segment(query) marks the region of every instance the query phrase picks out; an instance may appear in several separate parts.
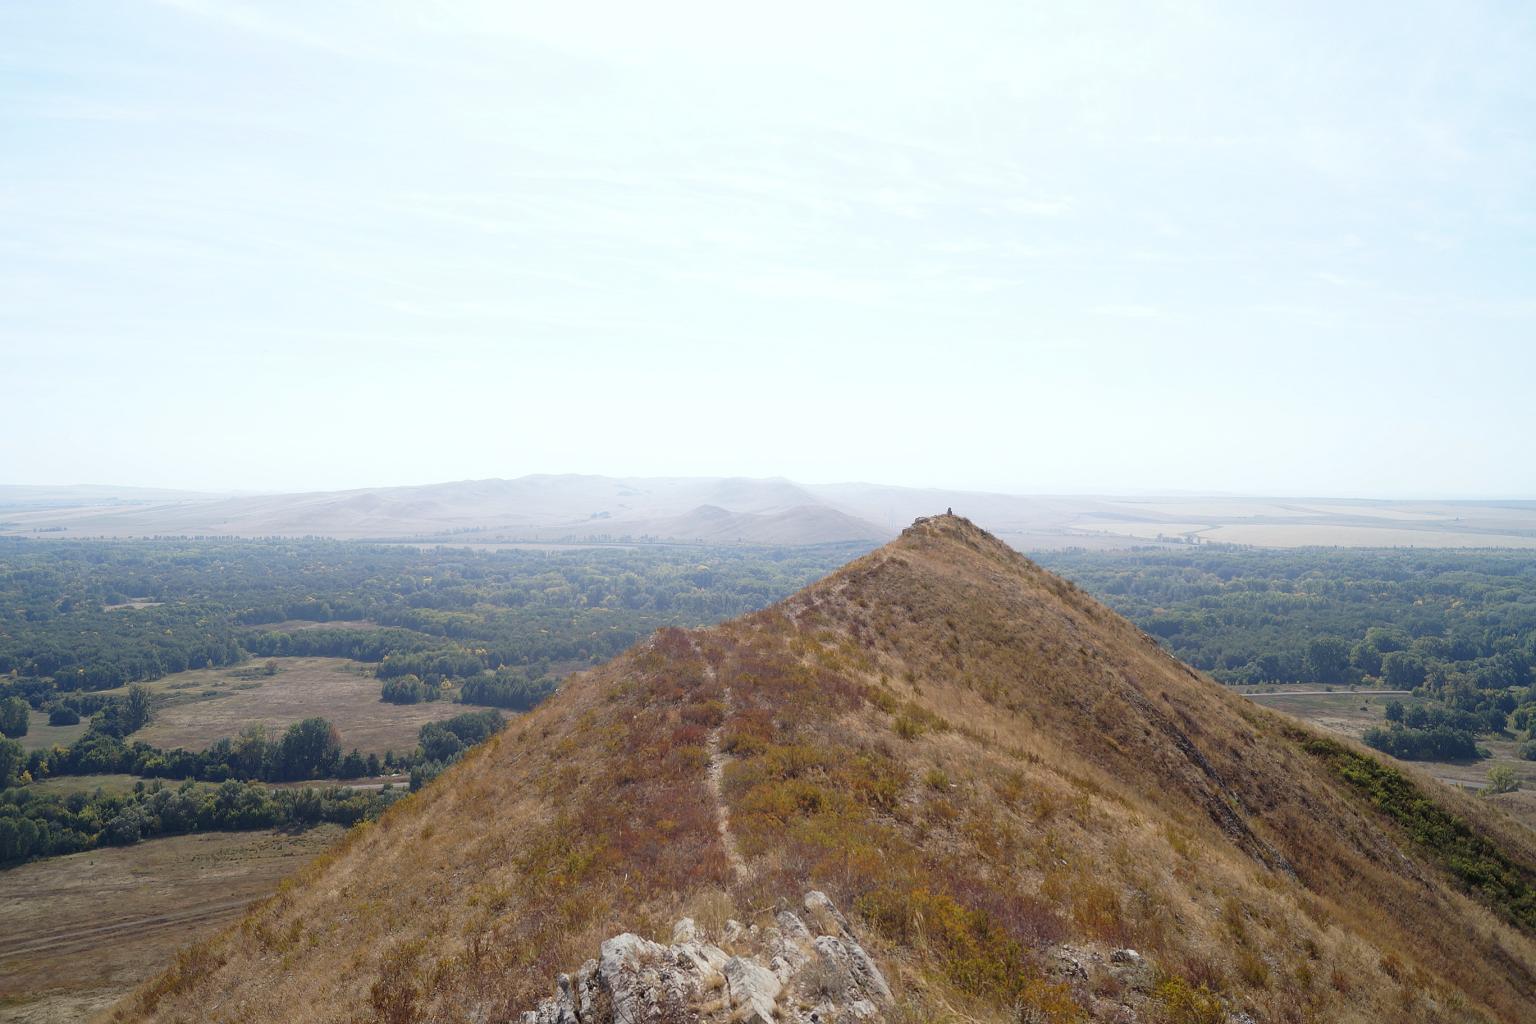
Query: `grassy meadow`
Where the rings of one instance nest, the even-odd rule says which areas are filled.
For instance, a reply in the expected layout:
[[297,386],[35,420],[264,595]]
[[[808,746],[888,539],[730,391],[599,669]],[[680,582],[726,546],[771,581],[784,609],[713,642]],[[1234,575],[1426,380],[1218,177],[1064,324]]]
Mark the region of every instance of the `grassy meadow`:
[[89,722],[84,720],[73,725],[59,726],[49,726],[49,715],[44,712],[33,710],[29,714],[28,732],[18,740],[27,752],[34,750],[45,750],[55,746],[68,746],[85,734],[89,726]]
[[340,658],[287,657],[270,659],[277,664],[276,675],[266,675],[262,667],[264,660],[228,668],[202,669],[173,674],[146,685],[155,697],[155,716],[150,725],[135,733],[133,738],[164,749],[202,750],[220,738],[236,736],[245,726],[264,725],[271,734],[279,734],[289,725],[315,715],[329,719],[341,734],[345,749],[357,748],[363,753],[407,752],[415,746],[420,726],[461,713],[465,709],[446,700],[405,706],[381,701],[379,680],[373,676],[372,667]]

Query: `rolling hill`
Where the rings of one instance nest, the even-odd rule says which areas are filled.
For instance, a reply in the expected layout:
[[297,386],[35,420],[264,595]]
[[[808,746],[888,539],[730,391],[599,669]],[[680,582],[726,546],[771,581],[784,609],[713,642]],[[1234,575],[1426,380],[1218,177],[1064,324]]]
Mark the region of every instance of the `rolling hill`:
[[566,474],[341,491],[229,496],[105,487],[46,488],[0,486],[0,535],[64,538],[174,536],[305,536],[434,543],[518,544],[689,543],[794,545],[887,540],[904,524],[932,509],[954,507],[1020,550],[1219,542],[1263,546],[1536,547],[1536,502],[1381,501],[1213,496],[1134,497],[1022,495],[870,484],[802,485],[780,478],[627,478]]
[[24,534],[41,530],[55,536],[325,536],[346,539],[445,541],[484,543],[564,543],[661,542],[793,545],[887,539],[893,532],[832,507],[790,481],[734,478],[636,479],[562,475],[333,492],[161,500],[138,496],[89,505],[76,498],[55,508],[21,508],[4,515],[0,532]]
[[644,1008],[639,1020],[1138,1021],[1522,1022],[1536,999],[1536,841],[1483,804],[1248,702],[1180,665],[1126,621],[958,516],[919,519],[894,541],[773,607],[712,628],[664,631],[605,666],[570,678],[553,698],[293,879],[226,934],[182,952],[174,966],[114,1010],[115,1021],[412,1021],[613,1021],[617,1006]]

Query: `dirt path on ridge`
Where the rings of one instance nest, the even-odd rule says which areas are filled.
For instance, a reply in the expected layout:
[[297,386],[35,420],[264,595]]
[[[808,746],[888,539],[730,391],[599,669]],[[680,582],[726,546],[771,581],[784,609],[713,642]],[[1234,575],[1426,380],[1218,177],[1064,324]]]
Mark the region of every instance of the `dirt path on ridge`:
[[[726,757],[721,748],[724,720],[710,731],[707,740],[708,759],[707,778],[714,804],[717,829],[729,864],[737,880],[744,881],[750,876],[750,869],[738,846],[730,828],[729,811],[723,796],[722,785]],[[710,684],[717,681],[717,670],[705,659],[705,674]],[[731,706],[731,690],[726,685],[722,690],[727,717]],[[695,642],[694,649],[702,657]]]

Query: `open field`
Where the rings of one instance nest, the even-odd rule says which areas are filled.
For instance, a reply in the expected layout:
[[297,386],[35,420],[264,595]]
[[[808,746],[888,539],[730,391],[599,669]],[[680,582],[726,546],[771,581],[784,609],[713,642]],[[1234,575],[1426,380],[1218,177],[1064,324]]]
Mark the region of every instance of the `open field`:
[[155,719],[132,737],[165,749],[201,750],[222,737],[234,737],[246,726],[260,724],[277,732],[302,719],[317,716],[329,719],[339,730],[345,750],[355,747],[365,753],[405,752],[416,744],[418,730],[428,722],[448,718],[466,709],[446,701],[400,706],[380,701],[380,683],[366,666],[340,658],[303,657],[270,659],[278,663],[277,675],[263,675],[259,663],[178,673],[147,684],[156,698]]
[[31,789],[38,794],[58,794],[62,795],[74,792],[92,793],[99,788],[108,793],[119,794],[132,791],[135,784],[143,780],[134,775],[113,773],[104,774],[62,775],[44,779],[32,784]]
[[196,834],[152,840],[128,847],[108,848],[31,863],[0,872],[0,1020],[6,1024],[62,1024],[91,1016],[170,961],[177,949],[235,919],[246,905],[273,892],[278,881],[333,843],[344,832],[339,826],[323,826],[298,834],[260,832]]
[[377,623],[364,620],[333,620],[329,621],[285,620],[280,622],[265,624],[258,628],[264,631],[279,632],[300,632],[318,629],[330,631],[343,630],[361,630],[378,628]]
[[1405,691],[1395,691],[1337,688],[1331,692],[1315,687],[1286,687],[1247,693],[1249,697],[1268,707],[1290,713],[1331,731],[1359,740],[1367,727],[1382,724],[1386,705],[1395,700],[1411,704],[1412,696]]
[[49,726],[47,714],[33,710],[30,714],[27,734],[18,740],[27,752],[34,750],[45,750],[55,745],[68,746],[85,733],[89,725],[88,720],[83,719],[77,724],[69,726]]
[[1411,513],[1403,512],[1385,516],[1392,525],[1361,525],[1328,521],[1292,522],[1282,517],[1272,522],[1221,522],[1217,517],[1205,522],[1084,519],[1072,525],[1072,535],[1108,537],[1143,542],[1162,542],[1166,541],[1231,544],[1264,547],[1343,547],[1536,548],[1536,536],[1487,532],[1460,532],[1431,519],[1415,521]]
[[1310,524],[1221,524],[1200,533],[1201,541],[1270,547],[1295,547],[1318,546],[1339,547],[1536,548],[1536,536],[1486,532],[1465,532],[1447,528],[1419,529],[1408,527],[1371,526],[1325,523]]
[[[1382,723],[1385,706],[1394,699],[1410,703],[1412,698],[1398,691],[1340,689],[1330,692],[1298,688],[1292,691],[1256,692],[1247,695],[1263,705],[1294,715],[1322,728],[1358,740],[1367,728]],[[1536,830],[1536,762],[1521,760],[1516,755],[1517,741],[1498,737],[1480,737],[1477,744],[1488,749],[1493,757],[1472,762],[1403,762],[1446,783],[1477,790],[1486,783],[1489,769],[1496,765],[1508,765],[1514,768],[1524,787],[1520,792],[1491,796],[1491,801],[1517,820]]]
[[1192,497],[1181,499],[1104,498],[1063,522],[1066,534],[1151,542],[1162,538],[1268,547],[1336,546],[1341,547],[1500,548],[1536,548],[1536,508],[1527,502],[1476,502],[1376,501]]

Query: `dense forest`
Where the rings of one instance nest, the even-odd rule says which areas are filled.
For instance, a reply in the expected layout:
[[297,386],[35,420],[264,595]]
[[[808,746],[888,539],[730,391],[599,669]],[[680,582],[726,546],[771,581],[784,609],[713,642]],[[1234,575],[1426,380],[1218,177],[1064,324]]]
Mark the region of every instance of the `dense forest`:
[[1270,550],[1212,546],[1205,549],[1047,552],[1035,556],[1042,565],[1069,577],[1154,636],[1177,657],[1225,682],[1236,684],[1301,683],[1328,686],[1364,685],[1411,691],[1414,698],[1388,711],[1388,720],[1365,736],[1369,743],[1398,757],[1457,760],[1478,756],[1474,738],[1485,733],[1512,733],[1523,738],[1522,755],[1536,760],[1536,555],[1509,550],[1325,549]]
[[198,831],[228,831],[290,826],[308,826],[328,821],[348,825],[377,816],[397,794],[390,792],[364,792],[339,786],[278,789],[231,781],[215,786],[188,781],[173,789],[159,782],[137,783],[130,794],[72,792],[66,795],[39,793],[27,786],[0,790],[0,864],[83,851],[105,845],[129,845],[152,837]]
[[429,685],[514,667],[525,673],[484,679],[480,689],[518,706],[528,698],[508,692],[532,669],[536,678],[555,663],[590,664],[605,660],[658,626],[705,624],[766,605],[819,577],[864,550],[849,545],[782,549],[635,548],[574,551],[499,551],[349,543],[319,540],[70,542],[0,539],[0,701],[18,697],[37,709],[70,703],[67,695],[110,689],[184,670],[233,664],[250,655],[325,655],[380,663],[380,678],[414,676]]
[[[198,812],[183,813],[199,790],[153,791],[86,801],[40,796],[28,784],[46,777],[111,773],[202,783],[280,782],[409,772],[415,789],[504,722],[496,710],[471,712],[424,726],[415,749],[384,758],[342,752],[341,738],[323,717],[296,723],[277,736],[252,727],[199,751],[161,750],[132,737],[154,714],[153,698],[141,684],[176,672],[288,655],[340,656],[371,664],[380,681],[380,699],[400,704],[442,699],[521,712],[553,692],[561,671],[601,662],[662,625],[701,625],[760,607],[811,582],[862,552],[863,546],[769,549],[672,547],[570,551],[496,551],[305,540],[70,542],[0,539],[0,787],[0,861],[88,848],[135,832],[108,822],[141,821],[140,835],[153,835],[188,827],[255,827],[296,821],[289,797],[220,788],[224,804],[197,795]],[[34,710],[58,726],[89,720],[86,733],[69,746],[26,752],[14,739],[25,736]],[[358,802],[321,796],[322,820],[346,820]],[[225,813],[232,793],[266,808],[259,813]],[[168,819],[158,810],[168,801],[175,809]]]

